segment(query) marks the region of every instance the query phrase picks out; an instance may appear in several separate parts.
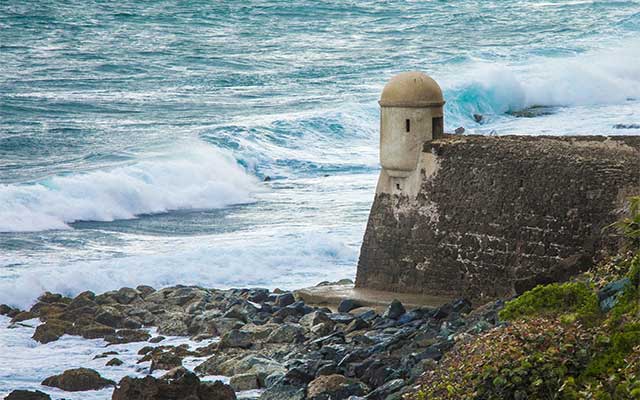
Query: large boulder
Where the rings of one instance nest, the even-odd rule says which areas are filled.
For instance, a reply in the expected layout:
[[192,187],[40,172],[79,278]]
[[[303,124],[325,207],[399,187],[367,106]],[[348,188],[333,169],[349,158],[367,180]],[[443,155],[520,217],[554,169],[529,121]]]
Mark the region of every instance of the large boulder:
[[266,341],[269,343],[301,343],[304,339],[304,329],[300,325],[296,324],[283,324],[273,331],[269,336]]
[[101,377],[99,373],[94,370],[85,368],[78,368],[65,371],[61,374],[52,376],[45,379],[41,384],[45,386],[54,387],[67,391],[77,391],[98,390],[110,386],[115,385],[115,382]]
[[33,334],[32,338],[37,341],[44,344],[57,340],[66,333],[70,333],[73,329],[73,325],[69,322],[61,320],[47,320],[47,322],[38,326]]
[[253,344],[253,338],[251,333],[236,329],[233,329],[225,334],[221,339],[219,345],[220,348],[250,348]]
[[362,396],[368,393],[368,387],[361,382],[354,379],[350,379],[338,374],[320,376],[309,383],[307,389],[307,398],[313,400],[345,399],[351,396]]
[[47,394],[37,390],[36,391],[22,390],[15,390],[3,399],[8,400],[51,400],[51,397]]
[[219,381],[212,383],[204,383],[193,373],[180,366],[170,371],[159,379],[149,376],[142,378],[138,378],[126,377],[121,380],[112,396],[112,400],[235,400],[236,396],[232,388]]
[[230,378],[229,385],[236,391],[240,391],[251,390],[256,389],[260,387],[259,380],[257,375],[252,373],[247,374],[241,374],[235,375]]
[[172,313],[165,316],[159,321],[158,328],[158,333],[163,335],[178,336],[187,336],[189,333],[187,322],[190,317],[185,313]]
[[387,309],[383,315],[384,318],[397,319],[401,317],[406,311],[404,307],[401,302],[396,299],[394,299],[390,304]]

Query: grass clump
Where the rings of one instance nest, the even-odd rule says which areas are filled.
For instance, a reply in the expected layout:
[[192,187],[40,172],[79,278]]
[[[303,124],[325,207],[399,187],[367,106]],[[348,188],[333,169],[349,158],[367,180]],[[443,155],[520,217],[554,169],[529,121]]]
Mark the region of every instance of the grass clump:
[[579,282],[571,282],[560,284],[540,285],[511,301],[506,303],[505,307],[499,314],[500,318],[504,320],[515,320],[532,316],[569,314],[568,318],[577,318],[583,320],[594,317],[599,312],[597,295],[592,288],[585,283]]

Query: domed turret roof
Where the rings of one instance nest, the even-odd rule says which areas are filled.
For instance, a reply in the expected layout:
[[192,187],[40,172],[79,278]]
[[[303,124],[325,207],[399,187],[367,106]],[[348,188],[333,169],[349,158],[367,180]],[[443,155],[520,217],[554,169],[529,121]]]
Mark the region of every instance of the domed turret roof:
[[435,107],[444,105],[444,101],[442,91],[438,84],[429,76],[419,71],[412,71],[398,74],[389,81],[384,87],[379,104],[384,107]]

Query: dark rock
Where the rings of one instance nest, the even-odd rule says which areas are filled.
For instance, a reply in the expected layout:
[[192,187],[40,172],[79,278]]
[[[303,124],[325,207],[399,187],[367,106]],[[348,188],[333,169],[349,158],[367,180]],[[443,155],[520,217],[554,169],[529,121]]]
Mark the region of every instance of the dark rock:
[[122,329],[117,331],[115,335],[111,335],[105,336],[104,340],[112,344],[121,344],[135,342],[146,341],[150,338],[150,334],[148,332],[140,330]]
[[47,394],[37,390],[33,391],[25,390],[13,390],[10,394],[3,399],[8,400],[51,400],[51,397]]
[[229,381],[229,385],[236,391],[241,391],[257,389],[261,386],[257,375],[252,373],[248,373],[246,374],[238,374],[231,377]]
[[182,366],[182,358],[177,355],[171,351],[167,351],[156,354],[152,354],[151,357],[152,363],[151,361],[150,372],[157,370],[171,370],[178,367]]
[[344,343],[345,339],[345,336],[343,332],[335,332],[331,334],[326,336],[321,337],[312,341],[311,344],[321,345],[323,346],[329,343]]
[[404,307],[401,302],[396,299],[394,299],[390,304],[387,309],[383,315],[384,318],[398,319],[399,317],[403,315],[406,311]]
[[95,301],[95,294],[90,291],[85,291],[76,296],[68,305],[68,309],[71,310],[79,309],[85,307],[89,307],[93,308],[97,306],[97,304]]
[[613,125],[614,130],[615,129],[640,129],[640,124],[617,124]]
[[126,318],[123,323],[123,327],[127,329],[140,329],[142,326],[141,322],[137,321],[136,319],[130,318]]
[[36,329],[32,338],[37,341],[44,344],[54,341],[58,339],[63,335],[72,331],[73,325],[67,321],[57,320],[48,320],[46,323],[39,325]]
[[77,391],[98,390],[108,386],[115,386],[115,382],[101,377],[99,373],[94,370],[85,368],[78,368],[64,371],[62,374],[49,377],[44,380],[41,384],[45,386],[55,387],[67,391]]
[[386,400],[390,394],[400,391],[404,387],[405,383],[403,379],[395,379],[390,381],[379,387],[370,393],[366,398],[372,400]]
[[438,347],[437,345],[433,345],[431,346],[430,346],[424,351],[418,354],[416,357],[419,360],[428,359],[432,359],[438,361],[442,358],[442,353]]
[[94,359],[98,359],[105,358],[112,355],[118,355],[119,353],[115,351],[108,351],[95,356]]
[[457,300],[452,303],[452,310],[455,312],[466,314],[473,310],[471,302],[466,299],[462,298]]
[[136,289],[124,287],[115,292],[113,297],[118,303],[123,304],[129,304],[135,300],[139,298],[140,294]]
[[258,288],[253,288],[255,289],[251,289],[249,293],[248,300],[253,302],[256,303],[261,303],[267,301],[267,300],[269,296],[269,291],[268,289]]
[[304,329],[300,325],[296,324],[283,324],[271,332],[271,333],[265,342],[272,343],[298,343],[304,341]]
[[558,109],[555,107],[539,105],[535,105],[521,110],[512,111],[508,111],[506,114],[510,115],[517,118],[532,118],[554,114]]
[[286,384],[290,385],[299,386],[306,385],[314,379],[314,376],[306,371],[305,369],[301,368],[291,368],[284,374],[283,380]]
[[166,339],[165,338],[164,336],[157,336],[150,339],[149,340],[150,343],[158,343]]
[[301,325],[309,329],[314,326],[323,323],[329,323],[333,326],[333,321],[328,317],[326,313],[319,311],[315,311],[310,313],[303,316],[299,321],[300,325]]
[[115,329],[111,327],[99,324],[92,324],[94,325],[89,325],[81,328],[79,333],[83,338],[90,339],[103,338],[107,336],[115,334]]
[[123,322],[125,317],[123,313],[113,307],[104,306],[98,311],[95,317],[95,321],[101,324],[114,328],[123,328]]
[[476,123],[483,123],[484,119],[484,116],[476,113],[477,114],[473,114],[473,118]]
[[332,314],[328,314],[329,319],[336,323],[348,324],[352,322],[355,318],[356,317],[348,313],[330,313]]
[[278,295],[275,299],[275,304],[280,307],[285,307],[289,305],[294,303],[295,301],[294,295],[291,293],[286,293]]
[[413,310],[411,311],[406,313],[402,315],[398,318],[398,323],[402,325],[409,323],[416,320],[421,319],[424,315],[423,313],[417,310]]
[[365,321],[370,322],[374,321],[378,316],[378,314],[373,310],[368,310],[360,314],[357,314],[357,317],[360,318]]
[[8,306],[10,305],[4,304],[0,304],[0,315],[5,315],[11,318],[15,317],[15,316],[21,312],[19,309]]
[[158,333],[163,335],[180,336],[185,336],[189,335],[189,328],[186,322],[189,318],[186,313],[172,313],[167,316],[163,317],[160,321],[158,325]]
[[29,311],[22,311],[24,312],[20,312],[13,317],[11,323],[20,322],[38,317],[35,314]]
[[118,358],[112,358],[112,359],[108,361],[105,365],[108,366],[118,366],[123,365],[123,361]]
[[451,303],[447,303],[435,309],[432,315],[433,318],[438,320],[446,318],[453,311],[453,307]]
[[463,127],[459,127],[457,128],[456,128],[454,132],[456,133],[454,134],[464,134],[465,132],[465,128]]
[[259,400],[306,400],[306,387],[288,385],[280,381],[276,382],[260,395]]
[[140,285],[136,287],[136,290],[141,294],[139,295],[143,298],[145,298],[150,295],[156,291],[153,287],[146,285]]
[[352,299],[345,299],[340,302],[340,303],[337,309],[338,312],[343,313],[347,313],[352,310],[363,306],[362,303],[356,300]]
[[238,329],[233,329],[222,336],[219,344],[220,348],[247,348],[251,347],[253,343],[252,336],[249,332],[242,331]]
[[366,329],[370,327],[370,324],[364,321],[363,319],[359,318],[355,318],[345,329],[346,332],[351,332],[359,330]]
[[348,398],[350,396],[363,396],[368,392],[368,388],[363,383],[353,379],[346,378],[345,376],[337,374],[320,376],[309,383],[307,389],[307,398],[311,400],[321,400],[344,399]]
[[122,379],[112,396],[112,400],[235,400],[236,396],[232,388],[219,381],[212,383],[206,383],[200,382],[199,378],[193,373],[181,367],[172,370],[159,379],[149,376],[142,378],[138,378],[126,377]]

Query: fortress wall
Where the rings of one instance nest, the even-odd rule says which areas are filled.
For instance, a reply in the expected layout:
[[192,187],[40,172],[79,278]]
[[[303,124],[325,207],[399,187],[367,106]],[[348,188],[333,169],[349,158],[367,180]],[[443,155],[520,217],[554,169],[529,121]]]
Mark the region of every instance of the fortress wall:
[[506,136],[498,137],[447,135],[443,138],[424,143],[416,171],[406,179],[391,178],[382,170],[361,249],[356,281],[357,287],[446,296],[465,296],[477,302],[519,293],[541,283],[560,281],[588,268],[600,257],[615,250],[618,239],[602,232],[602,228],[617,219],[628,196],[640,193],[640,137],[564,137]]

